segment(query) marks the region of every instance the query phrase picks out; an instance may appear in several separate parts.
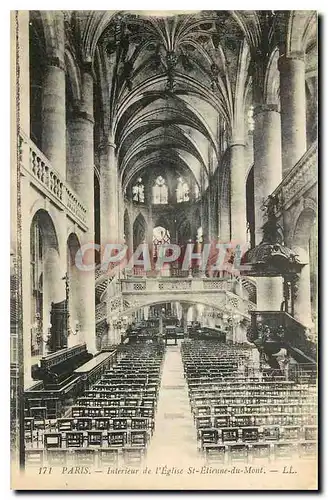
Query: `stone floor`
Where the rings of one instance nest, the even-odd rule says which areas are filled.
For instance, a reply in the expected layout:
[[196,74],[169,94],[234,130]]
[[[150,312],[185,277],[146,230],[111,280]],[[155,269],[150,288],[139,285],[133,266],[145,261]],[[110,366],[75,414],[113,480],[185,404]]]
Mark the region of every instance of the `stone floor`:
[[181,466],[188,464],[198,465],[201,461],[201,456],[197,449],[197,438],[195,425],[193,419],[189,402],[187,384],[184,376],[183,367],[179,345],[168,345],[165,354],[157,411],[155,419],[155,430],[148,449],[147,458],[147,462],[154,464],[163,464]]

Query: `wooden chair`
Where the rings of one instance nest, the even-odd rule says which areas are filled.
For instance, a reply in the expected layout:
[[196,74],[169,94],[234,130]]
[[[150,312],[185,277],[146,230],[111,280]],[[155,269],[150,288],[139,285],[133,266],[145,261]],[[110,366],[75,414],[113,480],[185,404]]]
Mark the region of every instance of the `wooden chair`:
[[124,431],[109,431],[107,435],[108,442],[108,446],[111,446],[122,447],[126,444],[127,438],[127,433]]
[[259,432],[257,427],[248,427],[242,429],[242,441],[245,442],[257,442],[259,438]]
[[104,417],[99,417],[94,419],[94,426],[96,430],[108,430],[110,427],[110,422],[111,422],[110,418]]
[[196,418],[195,416],[196,424],[196,428],[198,429],[202,429],[211,428],[212,426],[212,420],[210,416],[197,416]]
[[103,435],[102,431],[88,431],[87,434],[87,442],[88,446],[94,446],[101,447],[103,444]]
[[267,427],[263,427],[263,432],[262,430],[263,435],[263,439],[266,441],[278,441],[280,436],[280,427],[278,426],[265,426]]
[[252,458],[252,462],[257,462],[257,460],[260,464],[263,460],[268,461],[270,460],[270,444],[262,443],[255,443],[249,446],[249,453]]
[[85,449],[78,449],[74,451],[74,457],[76,465],[79,466],[83,465],[84,466],[94,466],[96,457],[95,450]]
[[145,450],[143,447],[139,448],[135,447],[124,447],[123,450],[123,456],[124,464],[130,466],[135,466],[139,467],[141,464],[145,456]]
[[113,418],[112,421],[112,426],[114,430],[124,430],[128,428],[128,422],[127,418],[119,417],[117,418]]
[[300,442],[298,446],[298,451],[301,458],[311,458],[316,456],[317,454],[317,443],[315,442]]
[[230,416],[226,415],[218,415],[220,416],[215,416],[213,420],[214,420],[214,427],[217,428],[228,427],[230,426],[231,418]]
[[147,430],[131,430],[130,435],[130,443],[131,447],[137,446],[138,447],[145,447],[147,446],[148,438],[148,434]]
[[71,413],[73,418],[82,417],[84,416],[84,408],[81,406],[73,406],[72,409]]
[[58,432],[64,432],[73,430],[74,426],[74,419],[72,418],[62,418],[57,420],[57,426]]
[[231,462],[239,461],[243,462],[247,462],[248,458],[248,447],[247,445],[239,444],[229,445],[229,457]]
[[68,460],[68,450],[64,449],[56,449],[51,448],[47,449],[47,455],[46,453],[47,463],[51,466],[64,466],[67,464]]
[[92,428],[92,418],[90,417],[80,417],[75,420],[75,425],[77,430],[80,431],[84,431],[91,430]]
[[25,462],[27,467],[38,467],[43,466],[44,460],[44,451],[41,449],[33,449],[35,450],[30,449],[25,451]]
[[83,432],[79,431],[75,431],[73,432],[66,432],[66,446],[67,448],[72,447],[82,447],[84,438]]
[[300,426],[285,426],[287,427],[282,427],[280,430],[280,439],[286,440],[297,441],[299,441],[301,429],[300,431]]
[[44,446],[46,449],[53,448],[61,448],[62,444],[62,434],[60,433],[45,433],[43,437]]
[[101,466],[105,466],[106,467],[111,466],[115,466],[114,467],[118,465],[119,450],[117,449],[112,449],[106,448],[108,449],[100,449],[99,452],[99,462]]
[[205,458],[206,462],[211,463],[219,463],[221,464],[225,462],[226,451],[226,447],[223,445],[206,445],[204,446]]
[[277,443],[275,444],[274,445],[274,455],[276,459],[284,459],[288,458],[288,459],[293,457],[295,453],[295,446],[291,443]]
[[305,426],[304,429],[304,436],[306,441],[315,441],[317,438],[317,426]]
[[218,442],[218,430],[216,429],[201,429],[200,432],[200,437],[202,445],[202,447],[207,444],[217,444]]
[[25,441],[31,441],[31,443],[33,439],[34,423],[34,418],[32,417],[24,417],[24,435]]
[[224,428],[226,429],[221,429],[222,437],[222,442],[225,442],[238,441],[238,429],[234,428]]

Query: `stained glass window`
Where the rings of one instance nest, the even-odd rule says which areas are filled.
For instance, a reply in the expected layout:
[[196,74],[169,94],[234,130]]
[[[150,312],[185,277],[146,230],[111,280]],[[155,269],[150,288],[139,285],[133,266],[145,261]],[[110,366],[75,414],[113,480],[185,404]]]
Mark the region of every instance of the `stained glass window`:
[[138,178],[137,182],[132,188],[132,199],[137,202],[144,203],[145,199],[144,194],[144,186],[141,178]]
[[178,178],[177,193],[177,203],[179,203],[189,201],[190,198],[189,193],[189,187],[186,181],[181,177]]
[[158,176],[152,189],[153,201],[154,204],[167,204],[168,202],[168,190],[165,179],[161,176]]

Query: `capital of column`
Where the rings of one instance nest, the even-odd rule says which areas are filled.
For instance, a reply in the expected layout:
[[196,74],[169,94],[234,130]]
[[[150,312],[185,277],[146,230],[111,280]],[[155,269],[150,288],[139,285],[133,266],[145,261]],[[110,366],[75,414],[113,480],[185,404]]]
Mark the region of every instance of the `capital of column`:
[[91,114],[84,111],[78,109],[74,109],[71,114],[71,117],[74,119],[80,119],[88,121],[93,125],[95,124],[94,118]]
[[253,116],[255,116],[262,113],[271,112],[275,112],[279,113],[279,108],[277,104],[258,104],[254,109]]
[[47,66],[57,67],[63,71],[65,71],[65,64],[63,59],[58,56],[54,55],[50,55],[47,59]]
[[296,61],[304,63],[305,61],[305,57],[304,52],[300,51],[296,51],[289,54],[284,54],[279,57],[278,62],[278,69],[279,71],[283,71],[291,62],[295,62]]
[[81,65],[81,68],[82,72],[90,74],[92,77],[93,75],[93,70],[92,61],[90,60],[84,60]]
[[107,148],[111,148],[115,150],[116,149],[116,145],[113,141],[109,140],[103,140],[99,145],[99,151],[101,152],[106,151]]
[[231,148],[237,146],[241,146],[245,147],[246,146],[244,141],[242,140],[240,140],[236,139],[235,141],[233,138],[229,144],[230,149]]

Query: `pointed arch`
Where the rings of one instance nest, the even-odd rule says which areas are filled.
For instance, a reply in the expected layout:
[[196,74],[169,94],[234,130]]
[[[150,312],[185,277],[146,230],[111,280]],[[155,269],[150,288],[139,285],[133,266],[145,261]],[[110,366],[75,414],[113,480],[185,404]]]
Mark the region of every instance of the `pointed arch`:
[[146,232],[147,226],[146,221],[142,213],[139,213],[135,220],[134,219],[133,228],[133,250],[135,251],[138,246],[146,241]]

